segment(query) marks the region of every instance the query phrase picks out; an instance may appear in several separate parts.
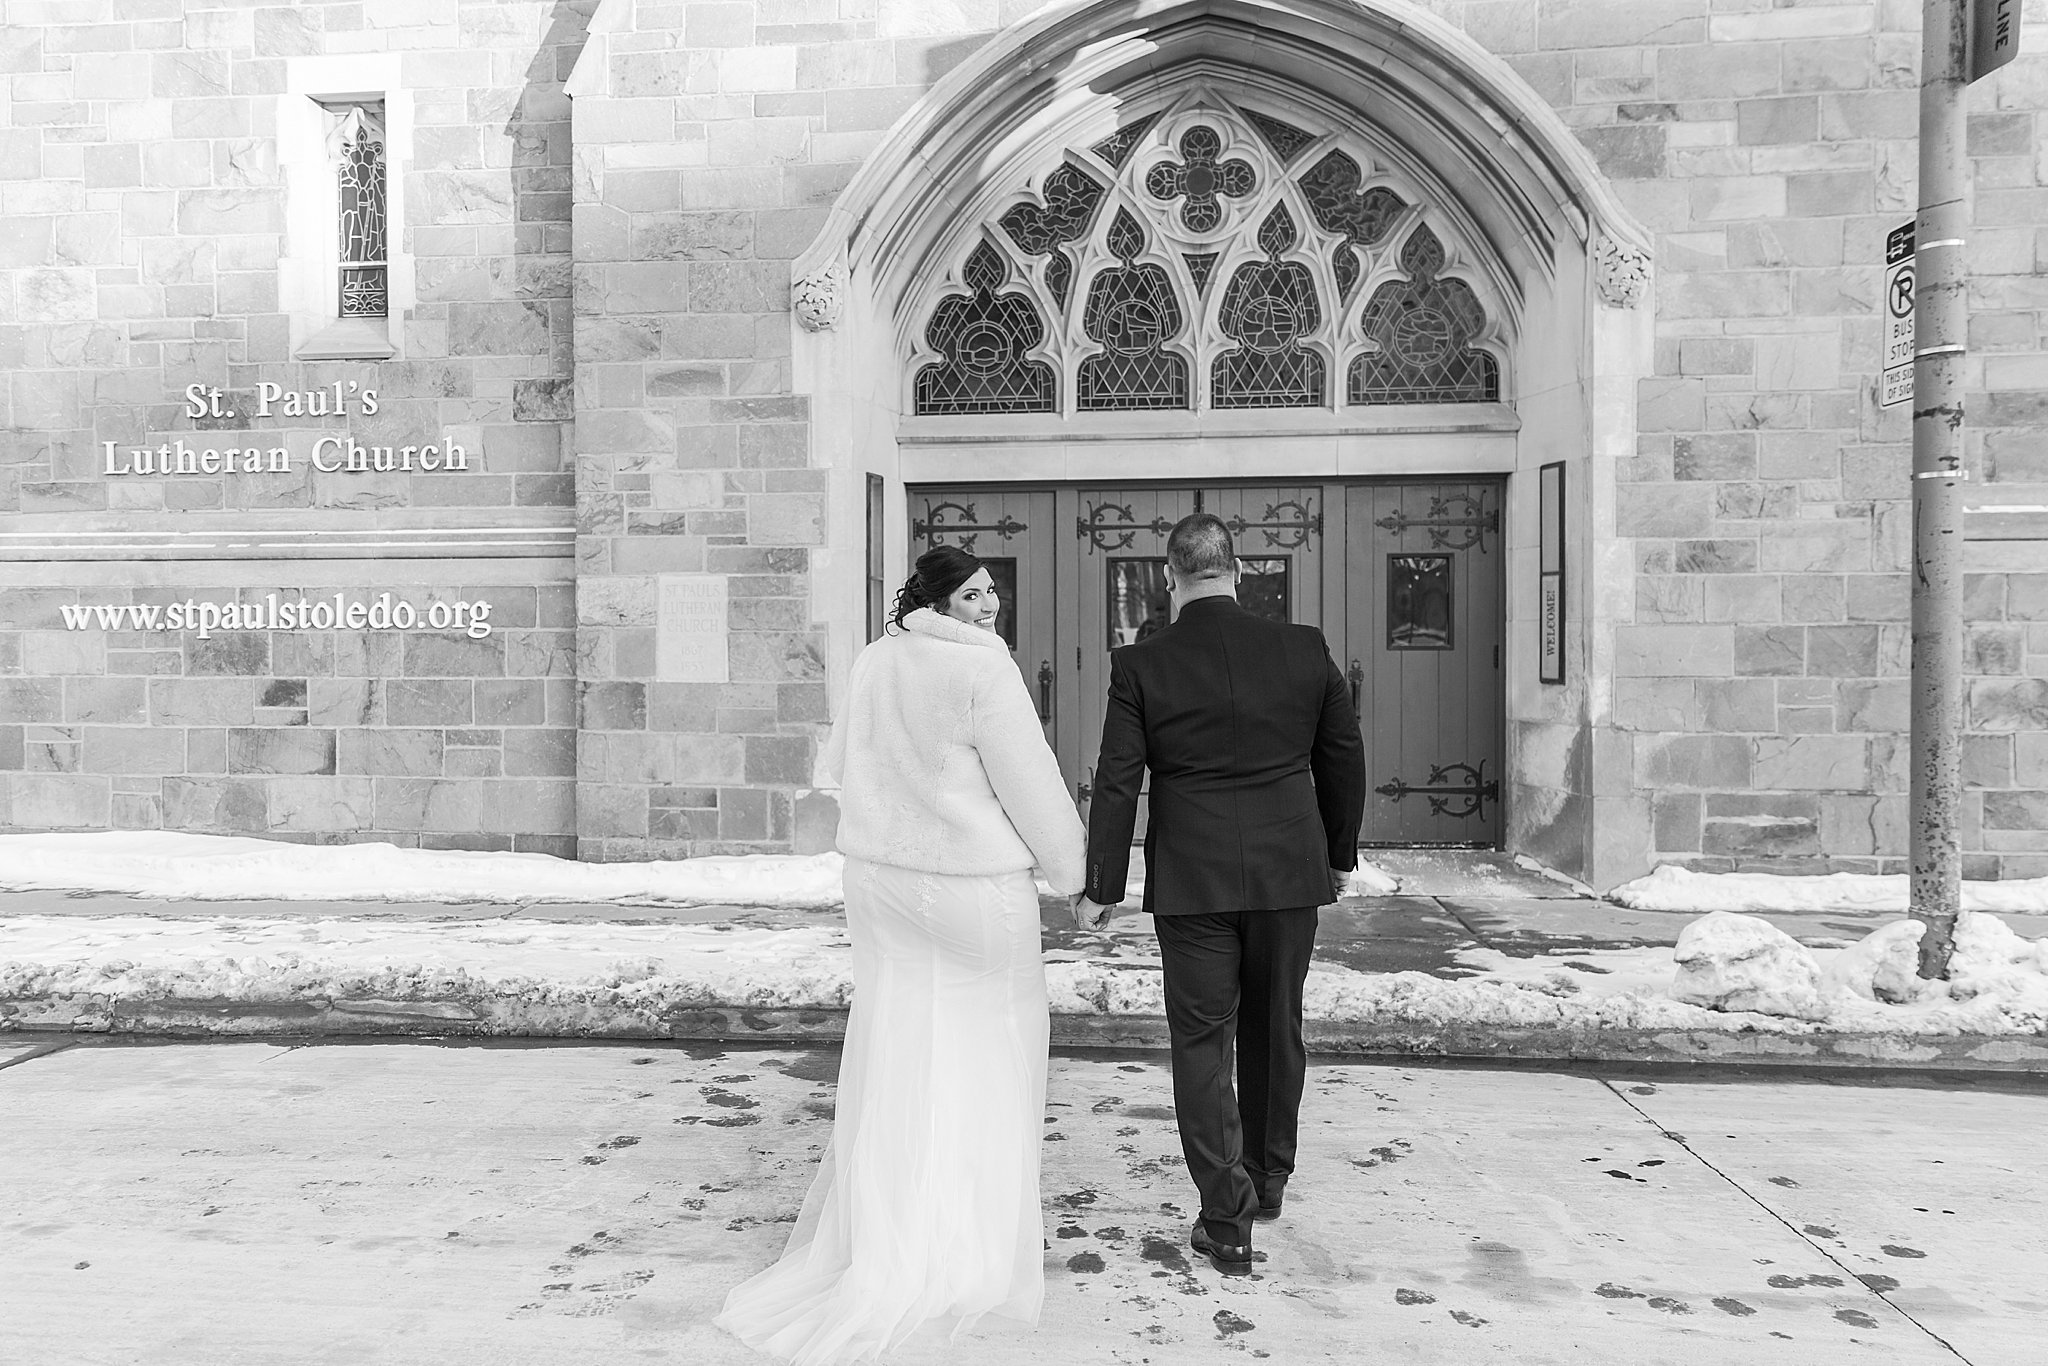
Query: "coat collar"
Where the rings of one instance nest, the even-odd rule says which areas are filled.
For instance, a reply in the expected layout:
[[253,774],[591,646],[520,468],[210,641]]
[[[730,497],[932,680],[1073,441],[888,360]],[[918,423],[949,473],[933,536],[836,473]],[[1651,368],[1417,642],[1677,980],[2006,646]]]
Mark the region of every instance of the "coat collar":
[[1008,647],[1002,636],[995,632],[976,627],[929,608],[917,608],[903,617],[901,625],[908,632],[957,643],[1007,651]]
[[1241,611],[1245,610],[1234,596],[1220,595],[1212,595],[1193,599],[1180,607],[1176,620],[1184,618],[1191,612],[1198,615],[1212,611]]

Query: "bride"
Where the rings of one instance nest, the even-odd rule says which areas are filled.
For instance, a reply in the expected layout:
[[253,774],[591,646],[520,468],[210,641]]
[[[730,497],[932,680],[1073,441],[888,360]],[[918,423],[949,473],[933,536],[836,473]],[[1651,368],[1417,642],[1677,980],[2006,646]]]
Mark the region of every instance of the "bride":
[[877,1356],[930,1319],[959,1332],[985,1313],[1036,1322],[1044,1293],[1039,1168],[1049,1029],[1033,865],[1060,894],[1082,888],[1085,836],[1022,679],[994,625],[999,605],[990,574],[971,553],[945,546],[923,553],[897,598],[890,631],[860,654],[824,759],[842,783],[838,846],[845,855],[845,909],[853,947],[854,992],[843,1051],[833,1135],[781,1259],[732,1291],[715,1322],[755,1348],[799,1364],[837,1362]]

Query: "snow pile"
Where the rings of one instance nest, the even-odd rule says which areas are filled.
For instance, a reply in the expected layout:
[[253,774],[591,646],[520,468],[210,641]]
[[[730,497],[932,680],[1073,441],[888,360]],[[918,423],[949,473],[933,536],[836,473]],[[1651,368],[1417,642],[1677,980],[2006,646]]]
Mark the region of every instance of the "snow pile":
[[0,1001],[67,1000],[103,1009],[121,1003],[154,1002],[263,1004],[349,1002],[444,1004],[476,1016],[510,1015],[573,1026],[576,1016],[625,1017],[650,1024],[673,1010],[710,1007],[845,1006],[849,997],[847,939],[840,928],[736,929],[720,926],[592,925],[513,921],[400,922],[344,919],[296,920],[260,919],[163,920],[144,916],[72,917],[23,916],[0,921]]
[[1799,1019],[1822,1020],[1830,1013],[1821,996],[1821,972],[1811,953],[1791,937],[1762,919],[1728,912],[1714,912],[1684,927],[1673,954],[1677,970],[1671,993],[1676,1000],[1723,1011],[1748,1011]]
[[[1851,911],[1904,913],[1908,907],[1909,878],[1905,875],[1833,874],[1813,876],[1792,876],[1758,873],[1701,873],[1667,864],[1610,892],[1608,898],[1630,909],[1694,913],[1727,912]],[[2048,878],[1966,882],[1962,883],[1962,910],[1989,912],[2048,912]]]
[[823,908],[841,904],[841,855],[709,857],[657,862],[579,863],[542,854],[411,849],[384,843],[305,845],[264,839],[154,831],[0,835],[0,890],[76,890],[195,900],[299,900],[451,902],[588,902],[626,904],[714,904]]
[[1926,983],[1917,976],[1919,944],[1925,927],[1921,922],[1909,919],[1886,924],[1856,943],[1838,952],[1824,974],[1824,989],[1830,996],[1845,992],[1864,999],[1892,1004],[1906,1004],[1924,994]]
[[1345,896],[1372,896],[1391,895],[1397,892],[1400,884],[1396,878],[1371,862],[1361,858],[1351,873],[1344,892]]
[[1947,995],[1952,1001],[1994,1001],[2005,1014],[2029,1013],[2048,1027],[2048,940],[2025,940],[2008,925],[1988,915],[1965,913],[1958,920],[1955,952],[1951,961]]
[[1917,976],[1918,950],[1925,926],[1909,919],[1883,925],[1855,944],[1840,950],[1808,949],[1760,919],[1718,911],[1686,927],[1672,956],[1677,969],[1671,997],[1724,1012],[1748,1012],[1782,1019],[1824,1022],[1833,1029],[1918,1034],[2036,1034],[2048,1032],[2048,941],[2025,940],[1995,916],[1977,911],[1960,914],[1948,980],[1927,980]]
[[[0,1030],[28,1023],[92,1027],[121,1009],[197,1007],[221,1031],[275,1028],[260,1012],[235,1015],[220,1005],[339,1009],[467,1021],[467,1028],[499,1034],[660,1034],[683,1012],[711,1009],[844,1009],[852,999],[850,942],[836,925],[775,929],[702,925],[405,920],[23,916],[0,920]],[[1457,954],[1458,979],[1413,972],[1380,974],[1315,963],[1305,990],[1306,1015],[1313,1021],[1398,1028],[1733,1030],[1799,1035],[1828,1031],[1898,1035],[2038,1035],[2048,1032],[2048,952],[1992,917],[1969,913],[1960,923],[1953,981],[1927,984],[1912,976],[1916,924],[1892,924],[1849,950],[1808,950],[1740,916],[1694,927],[1682,948],[1589,949],[1529,958],[1475,946]],[[1088,957],[1058,951],[1045,966],[1051,1009],[1067,1016],[1157,1016],[1163,1013],[1162,972],[1146,938],[1119,936],[1111,952]]]

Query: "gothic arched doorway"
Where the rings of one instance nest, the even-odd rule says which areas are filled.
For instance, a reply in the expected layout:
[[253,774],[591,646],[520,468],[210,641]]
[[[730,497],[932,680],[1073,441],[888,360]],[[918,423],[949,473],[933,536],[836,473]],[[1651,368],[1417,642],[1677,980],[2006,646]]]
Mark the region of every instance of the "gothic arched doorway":
[[[1494,58],[1415,7],[1392,0],[1186,0],[1145,9],[1102,3],[1058,7],[1000,37],[906,115],[840,200],[797,275],[798,375],[818,406],[822,461],[843,472],[842,509],[868,507],[883,579],[923,545],[949,538],[1005,563],[1018,602],[1005,627],[1070,775],[1085,789],[1106,651],[1157,616],[1156,542],[1175,517],[1199,504],[1237,523],[1265,608],[1320,624],[1357,684],[1380,792],[1370,838],[1523,844],[1526,831],[1585,831],[1578,854],[1545,849],[1562,867],[1584,866],[1591,838],[1582,776],[1565,761],[1601,703],[1583,662],[1600,651],[1597,600],[1574,582],[1566,684],[1539,680],[1533,649],[1536,587],[1506,569],[1533,549],[1536,466],[1585,461],[1573,497],[1598,499],[1601,459],[1633,446],[1631,410],[1601,395],[1632,392],[1643,329],[1615,327],[1600,310],[1640,293],[1641,237],[1557,117]],[[1590,515],[1571,521],[1575,563],[1592,559]]]

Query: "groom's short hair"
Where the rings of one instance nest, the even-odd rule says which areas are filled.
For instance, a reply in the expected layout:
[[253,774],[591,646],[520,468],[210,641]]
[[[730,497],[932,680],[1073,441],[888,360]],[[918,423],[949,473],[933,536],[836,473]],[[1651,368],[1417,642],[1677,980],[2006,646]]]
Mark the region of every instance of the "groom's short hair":
[[1180,580],[1189,581],[1227,577],[1233,573],[1235,565],[1234,547],[1230,532],[1222,520],[1212,514],[1196,513],[1185,517],[1175,524],[1168,537],[1167,552],[1168,563]]

